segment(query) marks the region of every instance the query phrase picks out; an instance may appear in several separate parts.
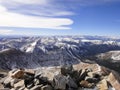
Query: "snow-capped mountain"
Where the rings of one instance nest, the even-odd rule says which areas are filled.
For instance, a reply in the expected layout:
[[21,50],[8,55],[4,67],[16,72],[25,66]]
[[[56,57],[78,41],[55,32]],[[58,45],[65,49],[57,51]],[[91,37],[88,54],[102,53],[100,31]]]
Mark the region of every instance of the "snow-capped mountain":
[[[42,36],[40,37],[31,37],[7,38],[6,37],[0,38],[0,68],[7,69],[9,69],[19,67],[31,68],[35,68],[43,66],[54,66],[68,64],[75,64],[80,63],[80,62],[85,60],[88,57],[114,50],[120,50],[120,39],[118,38],[114,38],[95,36]],[[119,59],[119,57],[116,58]],[[113,58],[115,58],[114,56]]]

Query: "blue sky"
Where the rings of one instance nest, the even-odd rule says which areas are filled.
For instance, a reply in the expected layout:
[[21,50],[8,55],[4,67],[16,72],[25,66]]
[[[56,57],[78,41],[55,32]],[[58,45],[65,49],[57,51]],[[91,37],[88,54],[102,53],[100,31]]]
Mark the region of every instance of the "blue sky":
[[120,0],[0,0],[0,34],[3,35],[92,35],[119,36],[120,34]]

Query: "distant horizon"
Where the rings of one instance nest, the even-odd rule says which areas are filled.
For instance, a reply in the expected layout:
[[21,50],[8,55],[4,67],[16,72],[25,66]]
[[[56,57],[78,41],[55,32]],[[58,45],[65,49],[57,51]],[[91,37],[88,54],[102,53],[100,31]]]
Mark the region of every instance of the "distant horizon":
[[65,36],[65,37],[68,36],[68,37],[71,36],[75,37],[73,36],[83,37],[81,36],[86,37],[90,37],[88,36],[95,37],[106,37],[111,38],[109,37],[113,38],[111,37],[115,38],[113,37],[118,38],[120,38],[120,36],[114,36],[110,35],[112,36],[106,35],[76,35],[78,34],[74,35],[70,34],[72,35],[59,35],[55,34],[57,35],[1,35],[0,33],[0,37],[44,37],[45,36],[45,37],[49,36],[47,37],[51,36],[49,37],[55,36],[59,36],[57,37],[62,36],[64,37]]

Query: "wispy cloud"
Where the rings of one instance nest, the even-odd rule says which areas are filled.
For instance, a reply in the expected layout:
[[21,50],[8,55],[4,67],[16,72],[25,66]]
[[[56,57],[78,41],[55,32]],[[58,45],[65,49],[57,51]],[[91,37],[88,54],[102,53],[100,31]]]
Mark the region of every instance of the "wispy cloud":
[[[1,12],[0,17],[0,26],[3,27],[14,27],[29,28],[40,28],[55,29],[69,29],[71,28],[67,26],[73,24],[73,21],[71,19],[67,18],[61,18],[47,17],[43,17],[42,15],[42,17],[27,15],[22,14],[13,12],[11,12],[4,6],[0,5],[0,14]],[[64,15],[66,14],[70,14],[66,12],[61,13],[60,11],[60,14]],[[56,13],[57,16],[59,13]],[[12,0],[15,1],[17,0]],[[29,0],[25,0],[27,1]],[[22,3],[21,1],[20,3]],[[37,3],[37,0],[36,1]]]
[[[14,0],[8,1],[4,0],[0,0],[0,4],[5,6],[8,10],[16,13],[35,15],[42,16],[63,16],[72,15],[75,13],[65,8],[66,6],[60,4],[59,1],[56,3],[56,0]],[[68,3],[70,2],[66,3],[66,4],[70,4]]]

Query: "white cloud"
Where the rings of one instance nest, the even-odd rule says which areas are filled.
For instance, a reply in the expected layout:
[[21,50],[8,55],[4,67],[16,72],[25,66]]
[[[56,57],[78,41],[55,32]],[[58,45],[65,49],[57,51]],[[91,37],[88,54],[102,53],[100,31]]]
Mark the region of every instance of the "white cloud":
[[[11,4],[13,5],[14,4],[20,5],[20,4],[32,4],[33,5],[33,4],[40,4],[43,5],[49,2],[49,0],[10,0],[10,1],[9,0],[0,0],[0,3],[3,3],[4,4],[4,3]],[[12,4],[12,3],[14,3]]]
[[33,10],[19,10],[19,12],[24,13],[31,14],[35,15],[48,17],[61,16],[68,16],[75,15],[75,13],[68,11],[63,11],[51,10],[50,8],[51,11],[40,10],[40,12]]
[[69,29],[71,28],[66,26],[66,25],[70,25],[74,23],[73,22],[71,19],[65,18],[52,18],[42,17],[32,16],[26,15],[15,13],[9,12],[5,7],[1,6],[0,7],[0,13],[1,11],[0,18],[0,26],[5,27],[14,27],[29,28],[40,28],[55,29]]
[[66,10],[65,5],[61,5],[59,2],[59,0],[58,1],[56,4],[56,0],[9,0],[11,1],[7,0],[0,0],[0,4],[3,5],[8,9],[13,12],[25,14],[27,13],[28,14],[43,16],[64,16],[73,15],[74,13],[72,11],[68,10]]
[[0,5],[0,12],[4,12],[8,10],[4,7]]
[[0,31],[0,35],[9,35],[13,33],[13,30],[1,29]]
[[17,3],[26,4],[46,4],[47,1],[45,0],[10,0]]

